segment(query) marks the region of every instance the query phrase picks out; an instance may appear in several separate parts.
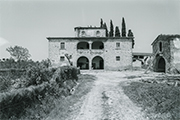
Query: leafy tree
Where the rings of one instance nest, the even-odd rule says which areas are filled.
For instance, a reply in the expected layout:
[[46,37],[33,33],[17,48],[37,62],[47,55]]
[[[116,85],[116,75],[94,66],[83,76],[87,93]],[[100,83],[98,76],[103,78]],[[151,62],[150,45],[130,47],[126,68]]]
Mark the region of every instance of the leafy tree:
[[120,31],[118,26],[116,26],[115,31],[115,37],[120,37]]
[[122,37],[126,37],[126,27],[124,17],[122,19],[122,32],[121,30]]
[[103,21],[101,17],[100,25],[101,29],[103,26]]
[[20,46],[16,46],[12,47],[12,46],[6,49],[10,54],[12,57],[13,58],[18,61],[25,60],[25,61],[29,59],[28,58],[32,55],[29,54],[29,50],[26,48],[24,48]]
[[114,29],[113,24],[111,19],[110,21],[110,28],[109,37],[113,37],[114,33]]
[[108,37],[108,31],[106,23],[105,24],[104,22],[103,27],[106,31],[106,37]]

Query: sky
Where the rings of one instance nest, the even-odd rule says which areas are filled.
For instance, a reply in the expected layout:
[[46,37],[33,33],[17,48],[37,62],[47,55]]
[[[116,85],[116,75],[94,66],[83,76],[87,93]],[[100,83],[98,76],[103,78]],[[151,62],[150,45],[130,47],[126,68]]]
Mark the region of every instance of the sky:
[[75,36],[74,27],[79,27],[96,26],[100,26],[100,19],[102,18],[107,25],[109,30],[110,20],[113,20],[114,29],[117,25],[121,30],[122,16],[125,20],[127,32],[130,28],[134,34],[135,40],[135,47],[132,52],[145,52],[150,53],[152,52],[152,48],[151,44],[159,34],[180,34],[180,0],[0,0],[0,59],[5,58],[9,58],[10,56],[6,49],[11,46],[15,46],[16,45],[24,47],[28,49],[31,55],[31,59],[37,61],[49,58],[48,57],[48,41],[45,37],[71,37]]

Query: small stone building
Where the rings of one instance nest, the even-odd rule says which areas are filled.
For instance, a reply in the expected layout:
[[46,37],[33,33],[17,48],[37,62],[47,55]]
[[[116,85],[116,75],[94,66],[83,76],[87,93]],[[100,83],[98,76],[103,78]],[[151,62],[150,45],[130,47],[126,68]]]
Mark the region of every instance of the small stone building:
[[159,35],[154,41],[152,44],[153,50],[153,56],[154,58],[153,63],[153,67],[154,71],[159,72],[163,72],[176,73],[180,71],[180,35]]
[[74,66],[80,67],[80,69],[89,70],[99,69],[110,70],[118,70],[131,69],[132,65],[132,55],[133,37],[106,37],[106,29],[105,29],[101,27],[76,27],[74,28],[75,32],[75,37],[47,37],[47,38],[49,42],[49,58],[53,64],[54,65],[70,64],[69,63],[65,56],[67,53],[70,58],[70,60]]

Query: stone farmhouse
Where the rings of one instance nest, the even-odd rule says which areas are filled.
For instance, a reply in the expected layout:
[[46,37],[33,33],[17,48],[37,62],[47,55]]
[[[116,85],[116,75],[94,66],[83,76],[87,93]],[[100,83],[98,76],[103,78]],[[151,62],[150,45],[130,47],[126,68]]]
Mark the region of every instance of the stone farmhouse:
[[133,36],[121,37],[106,37],[106,29],[101,27],[76,27],[74,28],[75,32],[75,37],[47,37],[47,38],[49,42],[49,58],[53,64],[54,65],[60,65],[69,64],[68,60],[66,57],[67,53],[70,58],[70,60],[74,66],[80,67],[80,69],[87,70],[94,70],[98,69],[109,70],[120,70],[131,69],[132,67],[132,53],[134,37]]
[[179,73],[180,69],[180,35],[160,35],[153,41],[152,45],[153,49],[153,58],[154,56],[153,65],[153,70],[157,72],[175,73]]

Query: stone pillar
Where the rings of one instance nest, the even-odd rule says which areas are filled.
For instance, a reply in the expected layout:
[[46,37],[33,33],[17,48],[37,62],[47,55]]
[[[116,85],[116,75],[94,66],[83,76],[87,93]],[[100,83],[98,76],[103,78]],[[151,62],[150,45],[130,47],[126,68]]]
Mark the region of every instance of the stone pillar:
[[89,45],[89,50],[93,49],[92,48],[92,41],[88,41]]
[[[91,55],[89,59],[88,57],[89,61],[89,70],[92,70],[92,64]],[[88,41],[89,45],[89,52],[91,52],[92,46],[92,41]]]

